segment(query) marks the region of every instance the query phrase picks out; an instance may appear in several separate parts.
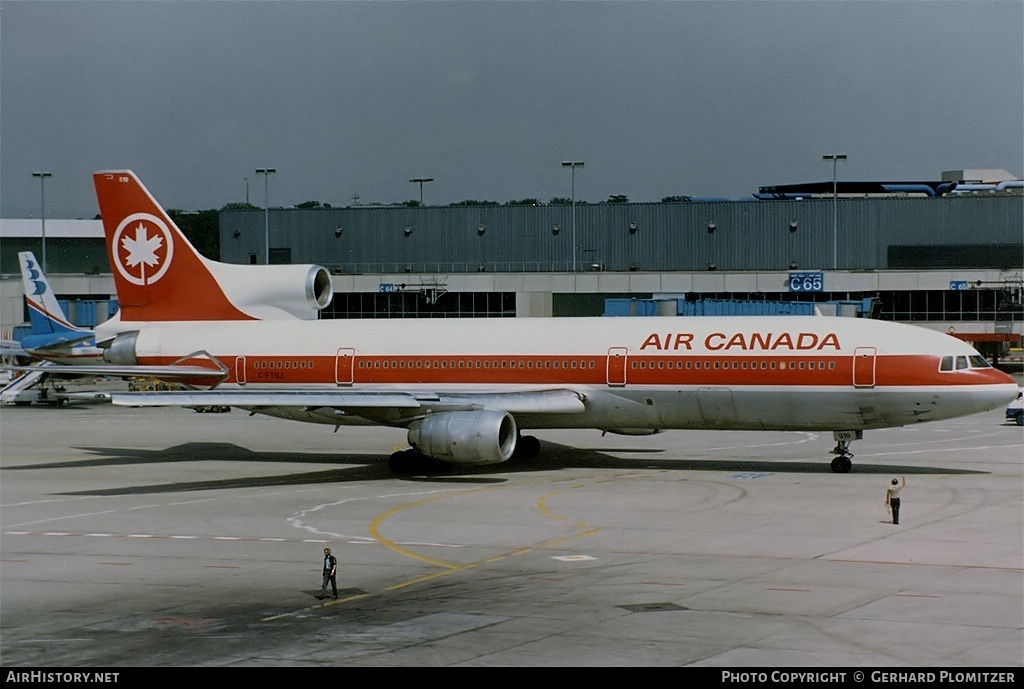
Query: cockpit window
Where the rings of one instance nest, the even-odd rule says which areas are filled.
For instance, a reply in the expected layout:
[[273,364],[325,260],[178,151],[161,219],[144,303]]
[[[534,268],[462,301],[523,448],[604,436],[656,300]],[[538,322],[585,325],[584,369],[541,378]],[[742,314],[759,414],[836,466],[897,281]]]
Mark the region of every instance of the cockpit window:
[[949,355],[941,357],[939,371],[948,372],[956,370],[962,370],[970,368],[990,368],[991,366],[987,360],[982,355],[974,355],[968,356],[960,355],[958,356]]

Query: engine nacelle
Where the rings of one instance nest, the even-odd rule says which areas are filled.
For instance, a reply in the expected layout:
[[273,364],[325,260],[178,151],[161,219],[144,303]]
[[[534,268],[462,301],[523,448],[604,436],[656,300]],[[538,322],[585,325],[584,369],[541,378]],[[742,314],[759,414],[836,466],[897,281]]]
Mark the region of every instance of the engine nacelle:
[[317,313],[331,303],[333,296],[332,277],[326,268],[316,265],[242,265],[213,263],[210,267],[227,297],[237,308],[254,317],[262,320],[280,318],[283,313],[304,320],[313,320],[317,318]]
[[409,426],[408,439],[411,446],[426,456],[446,462],[485,465],[506,462],[513,454],[517,437],[517,429],[514,418],[507,412],[492,410],[444,412],[429,415]]
[[106,363],[123,366],[132,366],[137,365],[137,339],[140,331],[134,330],[119,333],[108,343],[103,344],[104,349],[103,358]]

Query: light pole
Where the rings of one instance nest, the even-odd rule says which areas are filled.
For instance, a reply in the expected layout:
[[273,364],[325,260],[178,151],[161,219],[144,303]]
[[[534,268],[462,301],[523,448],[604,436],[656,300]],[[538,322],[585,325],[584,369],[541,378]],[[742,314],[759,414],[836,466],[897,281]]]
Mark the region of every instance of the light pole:
[[837,166],[837,162],[841,160],[847,160],[847,154],[826,154],[822,156],[823,160],[831,160],[833,163],[833,271],[837,270]]
[[40,178],[41,200],[41,237],[42,247],[41,251],[42,255],[42,270],[45,275],[47,271],[46,242],[45,225],[45,194],[44,190],[45,184],[45,178],[52,176],[52,173],[40,171],[41,172],[33,172],[31,176]]
[[276,169],[272,168],[259,168],[254,172],[264,175],[265,185],[265,261],[269,266],[269,198],[268,185],[269,175],[276,173]]
[[564,161],[561,166],[571,168],[572,210],[572,249],[573,253],[572,262],[572,271],[576,273],[577,267],[577,254],[576,231],[576,209],[575,186],[575,169],[578,167],[584,167],[584,161]]
[[419,183],[420,206],[423,207],[423,184],[434,181],[433,178],[416,178],[408,180],[412,183]]

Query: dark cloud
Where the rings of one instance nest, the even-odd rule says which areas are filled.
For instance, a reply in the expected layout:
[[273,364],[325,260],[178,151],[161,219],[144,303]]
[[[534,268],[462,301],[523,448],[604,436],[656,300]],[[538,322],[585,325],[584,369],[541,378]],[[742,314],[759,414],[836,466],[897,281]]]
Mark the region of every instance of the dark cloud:
[[48,169],[47,214],[53,217],[91,217],[96,211],[89,174],[98,169],[132,167],[168,207],[209,208],[245,198],[247,176],[252,202],[263,203],[263,187],[252,172],[263,165],[279,169],[271,184],[271,203],[288,205],[313,199],[343,206],[357,193],[362,201],[398,201],[419,197],[410,177],[434,177],[423,193],[427,203],[568,196],[569,180],[561,160],[586,160],[577,177],[577,197],[596,202],[616,193],[647,202],[674,194],[742,198],[761,185],[827,179],[832,173],[822,153],[847,152],[839,173],[846,179],[935,179],[943,169],[995,167],[1021,175],[1024,157],[1024,2],[12,2],[0,2],[0,216],[24,217],[38,214],[39,190],[31,171]]

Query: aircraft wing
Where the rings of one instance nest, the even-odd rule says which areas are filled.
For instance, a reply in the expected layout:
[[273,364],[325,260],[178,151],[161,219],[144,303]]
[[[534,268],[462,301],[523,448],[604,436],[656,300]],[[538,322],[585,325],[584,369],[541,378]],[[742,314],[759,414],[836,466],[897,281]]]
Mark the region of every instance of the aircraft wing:
[[106,395],[114,405],[148,407],[179,406],[184,407],[218,405],[248,408],[331,408],[357,412],[361,410],[420,410],[424,413],[431,411],[477,409],[498,409],[512,413],[579,413],[585,410],[583,398],[578,392],[564,389],[500,393],[485,392],[475,393],[386,392],[345,390],[329,391],[298,390],[284,391],[234,390],[131,392],[113,392]]

